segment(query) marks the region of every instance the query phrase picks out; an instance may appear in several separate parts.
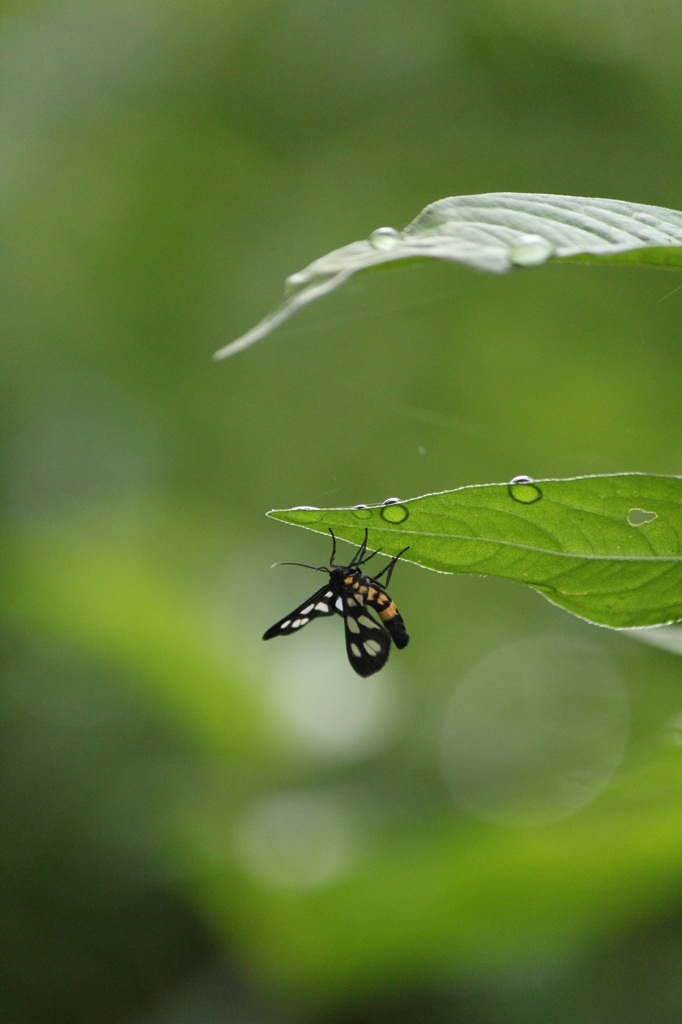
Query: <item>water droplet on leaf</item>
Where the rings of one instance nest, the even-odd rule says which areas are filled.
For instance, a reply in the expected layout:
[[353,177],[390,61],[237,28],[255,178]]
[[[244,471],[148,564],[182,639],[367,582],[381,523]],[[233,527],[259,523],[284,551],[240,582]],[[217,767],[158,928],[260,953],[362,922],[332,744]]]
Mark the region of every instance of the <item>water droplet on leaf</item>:
[[403,504],[396,503],[396,499],[392,499],[390,503],[384,502],[380,514],[382,518],[389,523],[398,524],[404,522],[408,517],[409,511]]
[[520,236],[510,250],[509,256],[512,263],[520,267],[530,267],[540,265],[545,262],[554,252],[554,245],[549,241],[541,236],[533,234],[526,234]]
[[299,506],[289,510],[289,515],[293,522],[300,524],[310,524],[320,521],[323,517],[323,513],[320,509],[310,506]]
[[375,248],[381,250],[389,250],[395,248],[398,244],[400,240],[400,235],[398,231],[391,227],[381,227],[374,230],[369,237],[370,244]]
[[527,481],[521,482],[511,482],[508,487],[509,494],[512,499],[523,504],[532,504],[538,501],[543,497],[542,492],[536,484]]
[[308,282],[308,275],[304,272],[300,272],[296,272],[288,276],[285,281],[286,288],[295,289]]
[[532,477],[525,475],[518,475],[511,480],[511,484],[532,483]]
[[372,517],[373,511],[365,505],[360,504],[356,506],[351,510],[355,518],[362,520],[368,519]]

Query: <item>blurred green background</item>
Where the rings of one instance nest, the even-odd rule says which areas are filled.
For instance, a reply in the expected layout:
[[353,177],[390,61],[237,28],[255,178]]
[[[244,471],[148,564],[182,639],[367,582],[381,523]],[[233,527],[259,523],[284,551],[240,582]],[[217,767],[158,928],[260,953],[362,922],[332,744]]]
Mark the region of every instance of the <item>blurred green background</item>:
[[553,265],[500,278],[429,264],[360,278],[238,358],[214,365],[210,355],[278,303],[285,275],[384,224],[402,227],[428,202],[448,195],[507,190],[602,196],[682,208],[682,7],[670,0],[489,0],[456,4],[438,0],[142,0],[4,1],[0,9],[0,295],[3,509],[1,578],[1,1024],[253,1024],[418,1022],[648,1024],[682,1017],[682,664],[679,657],[579,621],[513,584],[398,567],[391,586],[413,640],[376,678],[360,681],[346,664],[340,622],[320,622],[295,640],[261,644],[261,633],[316,585],[305,569],[269,567],[277,559],[326,562],[329,543],[264,518],[269,507],[357,504],[480,482],[613,471],[682,472],[681,278],[671,272]]

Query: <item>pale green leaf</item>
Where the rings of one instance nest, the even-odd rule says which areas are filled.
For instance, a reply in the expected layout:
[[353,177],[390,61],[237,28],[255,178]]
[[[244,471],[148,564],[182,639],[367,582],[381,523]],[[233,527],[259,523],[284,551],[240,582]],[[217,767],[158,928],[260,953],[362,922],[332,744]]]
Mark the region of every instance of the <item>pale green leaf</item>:
[[390,555],[409,545],[406,559],[439,572],[494,575],[534,587],[553,602],[586,619],[604,625],[621,628],[665,624],[682,618],[682,478],[639,474],[624,474],[524,482],[470,486],[388,504],[342,509],[302,508],[270,511],[270,517],[325,533],[331,528],[338,537],[359,545],[368,529],[370,546]]
[[368,238],[334,250],[287,279],[288,296],[279,307],[241,337],[219,350],[213,358],[221,360],[246,348],[266,336],[298,310],[341,286],[356,273],[398,261],[432,258],[459,263],[483,271],[501,274],[516,268],[538,266],[552,259],[587,262],[626,263],[682,269],[682,211],[616,200],[526,193],[488,193],[479,195],[445,198],[427,206],[401,233],[391,228],[378,228]]

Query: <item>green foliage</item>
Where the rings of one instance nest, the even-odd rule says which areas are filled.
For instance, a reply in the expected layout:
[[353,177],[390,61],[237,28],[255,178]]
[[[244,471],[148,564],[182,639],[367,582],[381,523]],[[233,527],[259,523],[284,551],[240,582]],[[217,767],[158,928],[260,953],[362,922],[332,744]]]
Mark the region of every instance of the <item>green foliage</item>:
[[[262,644],[262,631],[309,593],[320,574],[270,565],[286,558],[320,565],[329,558],[329,536],[285,529],[262,513],[300,503],[342,507],[527,474],[548,479],[623,471],[680,474],[680,277],[643,272],[629,261],[675,264],[680,238],[625,251],[556,256],[522,274],[548,247],[516,249],[511,273],[475,273],[452,258],[388,259],[394,234],[381,232],[361,250],[404,273],[363,272],[283,326],[281,342],[257,346],[216,366],[209,355],[276,305],[284,275],[382,224],[405,225],[432,197],[507,192],[620,197],[682,210],[682,6],[663,0],[642,4],[532,0],[359,0],[322,4],[301,0],[134,0],[11,0],[0,11],[1,425],[0,810],[2,820],[0,1018],[23,1024],[165,1024],[195,1021],[436,1024],[459,1019],[485,1024],[680,1020],[682,660],[615,630],[598,628],[505,579],[439,575],[402,562],[391,584],[413,640],[373,680],[358,680],[345,661],[341,623],[318,621],[297,638]],[[676,626],[638,632],[651,643],[680,644]],[[622,528],[640,541],[664,521]],[[528,530],[543,502],[521,507]]]
[[370,545],[392,556],[409,544],[408,560],[443,573],[479,573],[506,578],[535,588],[553,602],[593,622],[614,627],[652,626],[682,618],[682,478],[637,474],[619,475],[531,481],[524,477],[507,485],[477,485],[379,506],[327,510],[295,509],[267,513],[273,518],[325,532],[331,527],[338,536],[359,545],[368,527]]
[[401,233],[392,228],[377,228],[368,238],[329,253],[287,279],[288,299],[250,331],[214,354],[216,359],[228,358],[266,336],[299,309],[339,288],[358,272],[375,269],[399,261],[438,259],[465,265],[481,271],[504,274],[515,268],[539,266],[551,259],[596,263],[622,263],[675,268],[682,267],[682,212],[615,200],[538,194],[494,193],[447,198],[430,204]]

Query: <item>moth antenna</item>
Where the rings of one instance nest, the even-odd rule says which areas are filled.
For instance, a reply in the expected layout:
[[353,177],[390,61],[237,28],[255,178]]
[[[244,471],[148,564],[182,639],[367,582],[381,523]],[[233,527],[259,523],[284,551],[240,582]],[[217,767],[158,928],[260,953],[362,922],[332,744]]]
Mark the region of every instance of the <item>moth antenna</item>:
[[273,563],[271,567],[275,568],[274,567],[282,565],[291,565],[308,568],[314,571],[323,571],[328,573],[330,571],[325,567],[315,567],[302,563],[284,561],[282,562]]

